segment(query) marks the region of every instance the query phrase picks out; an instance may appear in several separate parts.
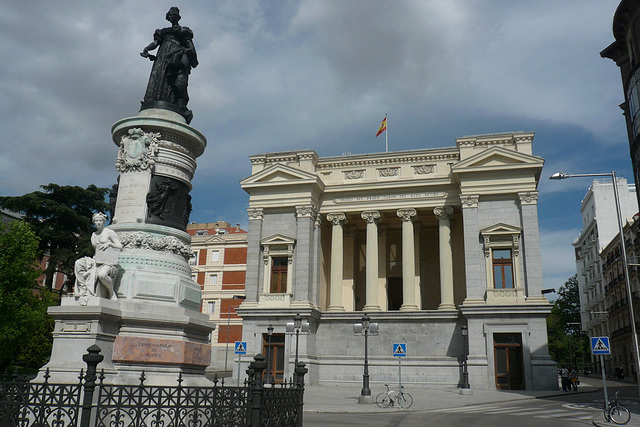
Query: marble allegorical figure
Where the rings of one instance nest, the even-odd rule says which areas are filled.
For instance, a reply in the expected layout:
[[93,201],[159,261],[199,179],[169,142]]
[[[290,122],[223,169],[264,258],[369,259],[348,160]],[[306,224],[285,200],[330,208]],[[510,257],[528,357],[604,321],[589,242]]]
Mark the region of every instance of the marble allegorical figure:
[[[191,29],[179,25],[180,16],[178,7],[171,7],[165,17],[173,26],[156,30],[154,34],[154,41],[144,48],[140,55],[154,62],[152,68],[147,88],[143,102],[142,108],[161,108],[174,109],[182,115],[189,124],[193,116],[191,111],[186,108],[189,99],[187,90],[189,74],[198,64],[197,54],[193,42],[193,33]],[[157,49],[157,55],[150,55],[149,51]]]
[[116,232],[104,226],[107,219],[105,214],[98,212],[93,215],[92,220],[96,228],[91,237],[91,242],[95,249],[94,257],[84,257],[76,261],[74,270],[76,275],[75,290],[75,297],[81,305],[86,305],[90,296],[102,296],[101,285],[106,291],[106,298],[113,300],[118,300],[114,287],[114,283],[118,273],[118,259],[123,246]]

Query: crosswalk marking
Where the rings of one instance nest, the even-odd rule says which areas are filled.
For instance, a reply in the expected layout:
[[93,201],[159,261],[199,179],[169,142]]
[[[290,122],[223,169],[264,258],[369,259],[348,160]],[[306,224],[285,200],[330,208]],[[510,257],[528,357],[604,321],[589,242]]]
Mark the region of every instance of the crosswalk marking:
[[482,404],[458,408],[447,408],[435,410],[433,412],[477,413],[490,414],[501,414],[519,416],[528,416],[545,419],[556,418],[561,418],[581,420],[587,420],[592,419],[593,414],[588,412],[572,410],[564,408],[556,409],[545,409],[556,404],[548,404],[539,406],[535,408],[527,408],[519,406],[507,406],[492,404]]

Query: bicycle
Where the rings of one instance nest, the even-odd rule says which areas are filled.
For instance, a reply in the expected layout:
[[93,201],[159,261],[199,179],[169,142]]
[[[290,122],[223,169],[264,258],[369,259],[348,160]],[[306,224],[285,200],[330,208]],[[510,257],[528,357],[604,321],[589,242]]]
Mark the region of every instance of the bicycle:
[[384,408],[391,406],[395,406],[396,401],[400,408],[407,409],[411,407],[413,403],[413,398],[410,394],[403,391],[404,387],[402,385],[399,391],[395,391],[390,389],[389,385],[384,384],[387,390],[388,391],[379,393],[376,397],[376,403],[379,407]]
[[612,422],[619,425],[623,425],[628,423],[630,419],[631,415],[628,409],[620,405],[618,399],[619,391],[616,391],[615,397],[604,410],[604,416],[607,422]]

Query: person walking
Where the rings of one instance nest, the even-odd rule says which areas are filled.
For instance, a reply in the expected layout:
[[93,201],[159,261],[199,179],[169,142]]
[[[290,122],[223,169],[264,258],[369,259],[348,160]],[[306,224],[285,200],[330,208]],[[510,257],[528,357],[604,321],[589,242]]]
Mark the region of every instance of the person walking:
[[563,392],[568,392],[570,391],[569,372],[569,371],[566,365],[563,365],[560,372],[562,389]]
[[575,368],[571,368],[569,376],[570,380],[570,385],[573,390],[577,392],[577,388],[579,384],[578,372]]

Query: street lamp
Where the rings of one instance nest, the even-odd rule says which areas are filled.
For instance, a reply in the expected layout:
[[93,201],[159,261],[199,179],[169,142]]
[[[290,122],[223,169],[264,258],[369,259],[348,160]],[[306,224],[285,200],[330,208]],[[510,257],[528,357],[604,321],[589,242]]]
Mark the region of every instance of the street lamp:
[[636,379],[638,383],[638,390],[640,395],[640,359],[639,346],[634,313],[631,285],[628,270],[629,263],[627,257],[626,248],[618,190],[617,180],[615,170],[609,173],[593,174],[568,174],[560,172],[554,174],[549,178],[557,180],[578,177],[611,177],[612,181],[619,233],[622,255],[623,267],[626,287],[632,332],[632,337],[634,349],[636,375]]
[[297,384],[297,376],[296,369],[298,365],[299,335],[301,334],[309,334],[310,330],[309,322],[303,321],[303,319],[298,312],[294,317],[293,322],[286,322],[286,334],[295,334],[296,336],[295,354],[294,371],[294,383]]
[[266,383],[270,384],[274,384],[272,373],[272,352],[271,347],[273,331],[274,329],[272,325],[267,328],[268,334],[268,348],[266,362],[267,362],[266,377]]
[[[227,370],[228,362],[228,353],[230,334],[230,315],[232,306],[230,303],[228,310],[227,334],[226,341],[225,362],[224,368],[225,372]],[[239,300],[245,300],[247,296],[239,295],[234,295],[233,294],[232,299]]]
[[461,386],[461,390],[461,394],[467,394],[467,392],[463,392],[462,390],[468,390],[470,389],[468,369],[468,326],[464,324],[461,328],[461,333],[463,337],[464,345],[463,373],[463,382]]
[[354,334],[358,335],[363,334],[365,339],[364,357],[363,387],[361,391],[361,394],[358,399],[358,403],[372,403],[373,401],[369,384],[368,357],[368,335],[378,335],[378,323],[371,323],[370,317],[365,313],[361,319],[361,324],[353,324]]

